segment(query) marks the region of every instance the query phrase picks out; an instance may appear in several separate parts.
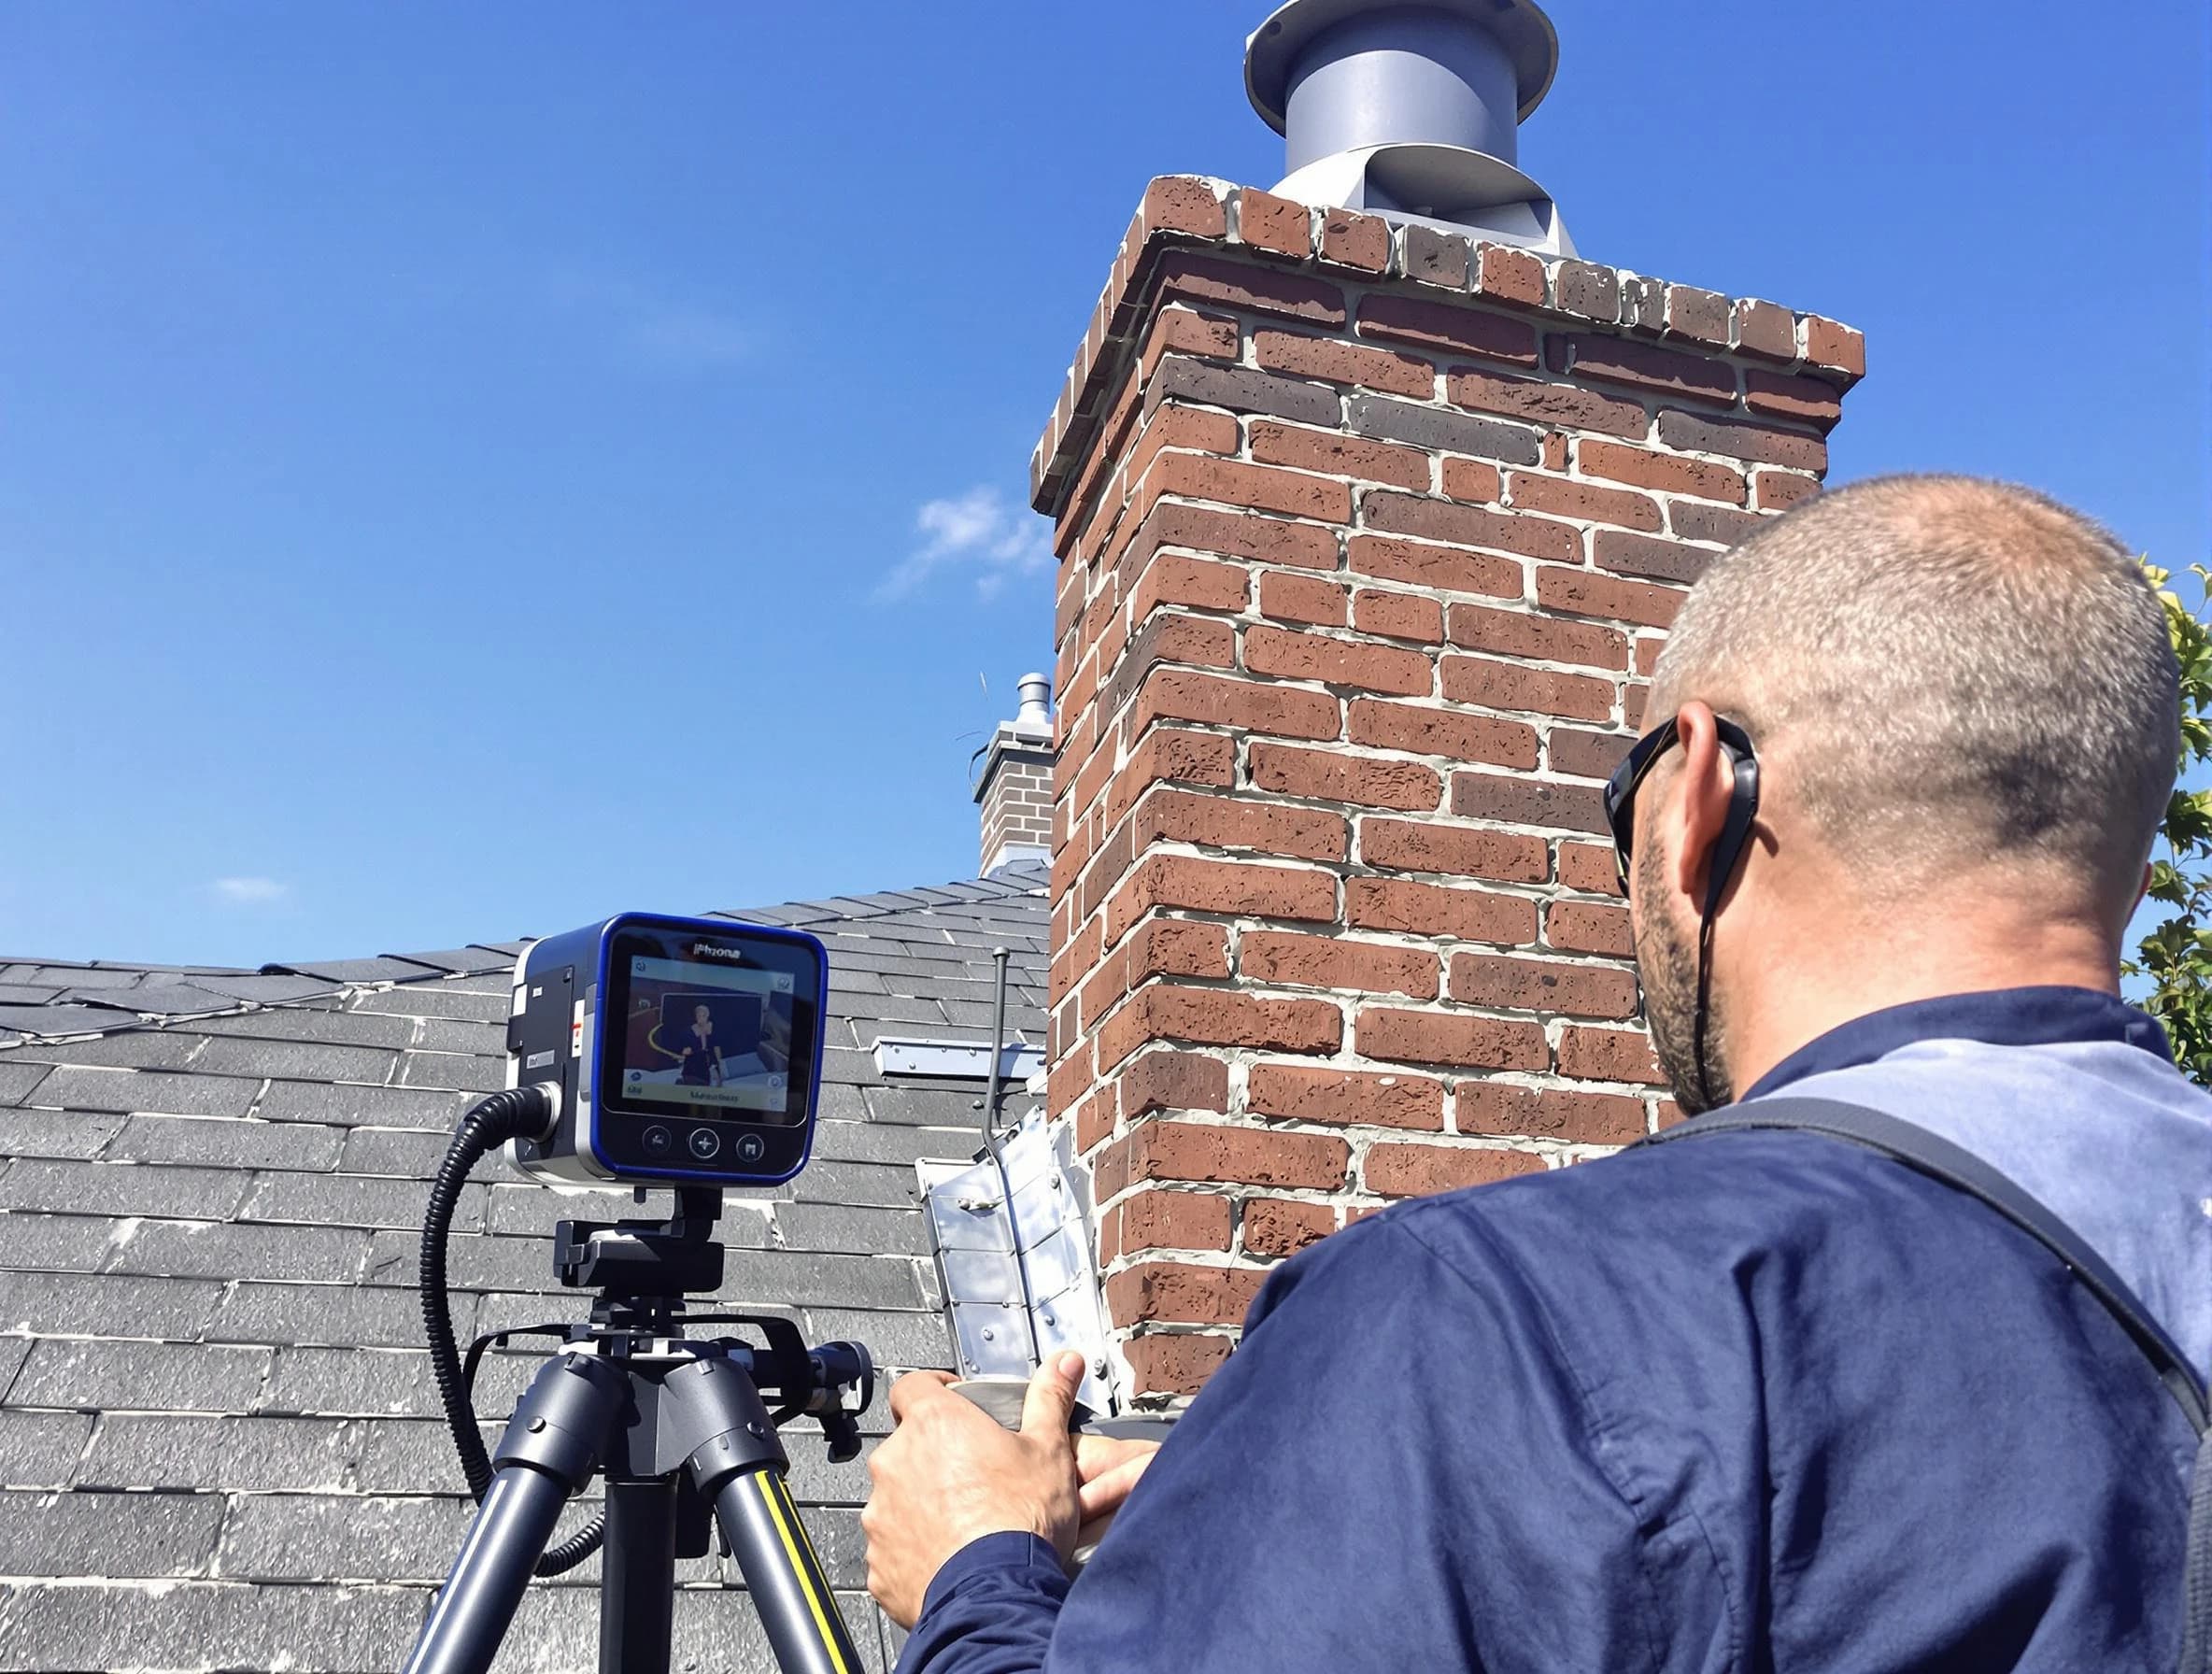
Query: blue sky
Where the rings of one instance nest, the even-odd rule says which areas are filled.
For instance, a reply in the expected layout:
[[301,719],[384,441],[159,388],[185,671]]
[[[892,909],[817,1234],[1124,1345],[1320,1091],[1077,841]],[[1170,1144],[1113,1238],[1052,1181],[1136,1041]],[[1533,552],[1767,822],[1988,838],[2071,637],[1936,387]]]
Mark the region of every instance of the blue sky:
[[[1049,667],[1050,585],[1041,525],[1021,508],[1027,458],[1144,178],[1179,170],[1272,184],[1281,147],[1241,101],[1241,40],[1267,7],[1206,0],[904,7],[84,3],[0,9],[0,669],[8,699],[0,794],[0,952],[247,964],[556,931],[625,906],[689,910],[953,878],[975,864],[967,760],[1028,667]],[[2003,474],[2077,501],[2177,569],[2207,555],[2207,19],[2200,0],[2145,0],[2119,24],[2051,4],[1744,1],[1641,7],[1556,0],[1565,64],[1522,149],[1590,258],[1843,317],[1869,333],[1871,370],[1835,440],[1836,479],[1913,467]]]

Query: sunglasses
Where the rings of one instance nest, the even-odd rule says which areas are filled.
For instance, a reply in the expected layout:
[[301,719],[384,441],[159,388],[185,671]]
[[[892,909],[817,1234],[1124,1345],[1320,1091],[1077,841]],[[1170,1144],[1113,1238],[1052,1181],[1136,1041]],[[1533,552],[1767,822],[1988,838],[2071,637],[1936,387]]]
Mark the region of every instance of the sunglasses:
[[[1624,898],[1629,891],[1635,796],[1655,762],[1679,741],[1678,721],[1672,717],[1640,737],[1610,776],[1603,792],[1604,809],[1614,845],[1620,886]],[[1718,738],[1733,762],[1735,785],[1723,844],[1729,848],[1720,877],[1732,869],[1757,805],[1757,768],[1751,739],[1740,727],[1726,718],[1715,716]]]

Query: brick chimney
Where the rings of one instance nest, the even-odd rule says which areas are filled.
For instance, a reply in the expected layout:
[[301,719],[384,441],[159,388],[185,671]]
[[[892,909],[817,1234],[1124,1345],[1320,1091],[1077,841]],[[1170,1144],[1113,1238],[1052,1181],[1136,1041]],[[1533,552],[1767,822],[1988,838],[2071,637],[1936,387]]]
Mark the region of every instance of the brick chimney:
[[1015,717],[1000,723],[985,752],[973,796],[981,810],[981,875],[988,876],[1011,863],[1047,860],[1051,856],[1054,757],[1050,677],[1029,673],[1017,683],[1020,701]]
[[1230,1352],[1240,1316],[1273,1263],[1388,1200],[1564,1165],[1631,1141],[1671,1114],[1638,1025],[1627,926],[1601,818],[1600,784],[1639,726],[1643,685],[1687,582],[1758,520],[1817,491],[1842,392],[1863,374],[1863,338],[1834,320],[1394,218],[1308,206],[1258,190],[1175,176],[1145,192],[1033,464],[1034,504],[1057,521],[1059,737],[1054,845],[1049,1108],[1092,1169],[1105,1294],[1130,1394],[1187,1395]]

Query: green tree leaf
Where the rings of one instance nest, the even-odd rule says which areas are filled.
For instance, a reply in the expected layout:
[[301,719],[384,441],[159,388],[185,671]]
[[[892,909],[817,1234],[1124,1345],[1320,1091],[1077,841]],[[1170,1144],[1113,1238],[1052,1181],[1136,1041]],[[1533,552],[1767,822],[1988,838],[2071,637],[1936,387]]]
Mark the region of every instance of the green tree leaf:
[[[2124,966],[2130,975],[2148,978],[2152,986],[2142,1005],[2164,1027],[2178,1066],[2199,1085],[2212,1086],[2212,791],[2177,788],[2171,798],[2152,862],[2148,896],[2169,911],[2139,939],[2135,958]],[[2170,586],[2171,573],[2145,560],[2145,571],[2163,607],[2180,674],[2181,776],[2185,782],[2192,767],[2212,759],[2212,625],[2192,613]],[[2212,569],[2195,564],[2200,598],[2206,598]]]

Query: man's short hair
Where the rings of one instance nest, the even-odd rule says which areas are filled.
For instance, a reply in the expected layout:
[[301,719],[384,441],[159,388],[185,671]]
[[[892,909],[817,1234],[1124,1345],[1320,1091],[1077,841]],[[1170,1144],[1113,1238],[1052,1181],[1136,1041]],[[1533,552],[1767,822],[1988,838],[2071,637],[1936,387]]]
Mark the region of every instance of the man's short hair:
[[2132,892],[2166,806],[2179,757],[2177,672],[2162,609],[2136,560],[2095,521],[2027,488],[1959,476],[1920,475],[1874,478],[1824,494],[1764,526],[1716,561],[1688,595],[1655,671],[1650,713],[1654,720],[1694,698],[1738,719],[1777,764],[1773,792],[1804,813],[1825,845],[1858,865],[1871,890],[1917,887],[1950,868],[1985,859],[2045,859],[2086,872],[2100,900]]

